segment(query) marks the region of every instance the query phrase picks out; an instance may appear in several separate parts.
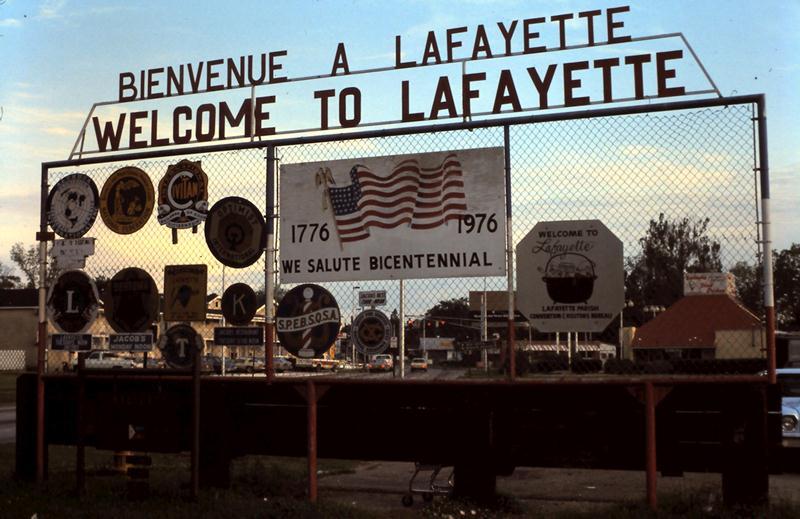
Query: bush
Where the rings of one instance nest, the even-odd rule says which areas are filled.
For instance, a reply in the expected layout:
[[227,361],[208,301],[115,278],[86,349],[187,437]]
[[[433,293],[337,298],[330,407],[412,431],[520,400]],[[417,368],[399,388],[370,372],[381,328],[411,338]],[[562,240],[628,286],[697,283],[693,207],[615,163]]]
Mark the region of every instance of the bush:
[[603,369],[603,364],[601,360],[597,359],[573,359],[572,364],[572,371],[575,373],[592,373],[599,372]]

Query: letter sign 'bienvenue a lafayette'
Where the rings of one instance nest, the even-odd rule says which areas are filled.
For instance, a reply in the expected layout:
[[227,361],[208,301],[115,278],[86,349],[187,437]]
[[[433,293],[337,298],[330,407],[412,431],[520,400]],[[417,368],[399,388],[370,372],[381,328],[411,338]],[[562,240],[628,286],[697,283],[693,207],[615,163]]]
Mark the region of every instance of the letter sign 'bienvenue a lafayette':
[[[543,110],[691,95],[717,93],[715,85],[678,30],[668,34],[632,36],[628,23],[631,9],[626,5],[570,12],[533,12],[517,19],[492,20],[472,26],[431,27],[422,38],[398,35],[376,36],[369,52],[384,48],[387,60],[372,69],[352,70],[349,64],[361,59],[342,42],[328,50],[330,67],[326,70],[302,70],[292,66],[293,53],[286,49],[120,72],[116,100],[95,105],[85,123],[88,137],[81,141],[81,154],[102,153],[165,146],[173,147],[230,140],[257,140],[273,136],[399,124],[514,116]],[[306,88],[274,85],[301,82]]]
[[285,282],[309,282],[505,275],[505,218],[503,152],[501,148],[482,149],[367,158],[287,165],[281,167],[281,255],[280,259],[281,279]]

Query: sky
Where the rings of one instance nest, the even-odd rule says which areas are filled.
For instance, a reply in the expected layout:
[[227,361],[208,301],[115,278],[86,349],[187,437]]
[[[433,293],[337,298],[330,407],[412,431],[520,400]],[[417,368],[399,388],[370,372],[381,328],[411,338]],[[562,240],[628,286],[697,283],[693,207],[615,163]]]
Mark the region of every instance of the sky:
[[[624,33],[634,37],[682,32],[723,95],[766,94],[767,106],[774,248],[781,249],[800,241],[800,213],[795,206],[800,194],[800,34],[800,2],[769,0],[754,2],[740,0],[647,2],[492,0],[319,1],[221,2],[199,1],[136,1],[0,0],[0,263],[10,265],[8,252],[14,242],[33,243],[39,220],[39,178],[41,162],[67,159],[93,103],[117,100],[120,73],[232,57],[285,50],[282,72],[291,78],[330,74],[338,43],[345,43],[349,66],[353,71],[393,66],[397,34],[404,41],[403,58],[420,60],[427,31],[436,30],[443,40],[445,29],[466,26],[472,30],[480,24],[495,27],[497,22],[630,5],[630,11],[618,17],[625,22]],[[320,106],[307,94],[323,82],[286,85],[286,101],[276,108],[272,118],[277,128],[304,128],[313,123]],[[678,67],[676,81],[691,87],[708,87],[692,60],[685,58]],[[374,95],[364,104],[371,117],[395,120],[398,108],[381,112],[381,102]],[[394,72],[358,81],[379,92]],[[549,46],[559,41],[552,23],[541,34]],[[109,117],[132,108],[116,105],[102,108]],[[583,34],[570,24],[565,33],[570,42]],[[411,93],[411,104],[421,106],[430,102]],[[216,95],[202,94],[188,101],[197,107],[198,98],[217,99]],[[591,60],[593,48],[573,53]]]

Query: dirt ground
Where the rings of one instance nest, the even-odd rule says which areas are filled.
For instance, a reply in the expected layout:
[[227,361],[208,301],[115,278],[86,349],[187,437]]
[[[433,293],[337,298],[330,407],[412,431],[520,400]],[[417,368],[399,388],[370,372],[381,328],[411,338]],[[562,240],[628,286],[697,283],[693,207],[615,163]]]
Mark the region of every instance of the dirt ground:
[[[558,512],[578,511],[587,512],[594,509],[599,513],[611,504],[645,499],[645,472],[571,469],[527,468],[521,467],[508,477],[497,477],[498,492],[519,499],[530,510],[535,510],[536,516],[546,516]],[[411,509],[402,506],[401,497],[408,492],[409,480],[414,472],[414,464],[401,462],[366,462],[359,465],[354,474],[326,475],[320,474],[319,485],[320,497],[391,515],[413,517],[426,506],[420,495],[415,495]],[[657,484],[659,496],[708,491],[710,504],[714,504],[715,496],[720,494],[721,478],[720,474],[688,473],[681,477],[659,477]],[[788,500],[800,503],[800,474],[779,474],[770,477],[770,500]],[[426,488],[431,472],[420,472],[414,488]],[[444,485],[450,471],[443,470],[436,482]]]

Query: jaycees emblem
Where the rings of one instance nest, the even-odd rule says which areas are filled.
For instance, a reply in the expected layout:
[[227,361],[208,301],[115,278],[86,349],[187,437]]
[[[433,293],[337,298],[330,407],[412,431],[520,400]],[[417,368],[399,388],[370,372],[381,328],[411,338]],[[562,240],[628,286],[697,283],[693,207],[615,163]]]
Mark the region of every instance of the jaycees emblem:
[[103,186],[100,198],[100,214],[103,221],[109,229],[118,234],[131,234],[142,228],[151,216],[154,203],[154,191],[152,183],[144,171],[135,167],[123,167],[112,174]]
[[317,357],[329,349],[337,337],[340,327],[340,312],[335,299],[328,291],[318,285],[308,284],[302,284],[292,289],[284,296],[277,310],[276,321],[278,337],[282,346],[292,354],[304,358]]
[[159,183],[159,196],[158,219],[159,223],[173,229],[183,229],[196,227],[205,220],[208,208],[207,177],[200,166],[200,162],[194,162],[184,159],[168,168],[166,173]]

